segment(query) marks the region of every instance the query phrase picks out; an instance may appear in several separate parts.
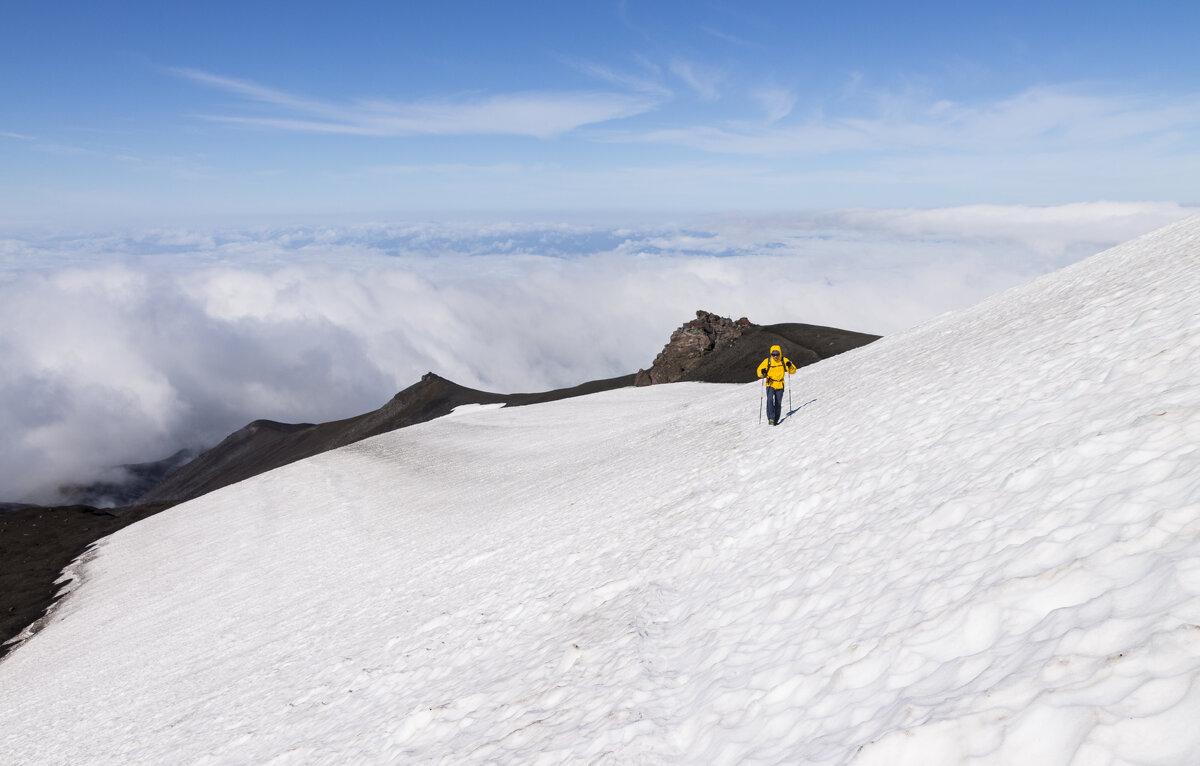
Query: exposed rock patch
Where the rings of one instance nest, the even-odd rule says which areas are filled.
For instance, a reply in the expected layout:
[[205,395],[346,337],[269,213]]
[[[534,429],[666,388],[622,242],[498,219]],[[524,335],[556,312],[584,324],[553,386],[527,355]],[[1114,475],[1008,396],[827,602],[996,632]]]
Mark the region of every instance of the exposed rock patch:
[[757,367],[768,354],[771,346],[780,345],[785,356],[798,367],[803,367],[874,341],[878,336],[820,326],[794,323],[757,325],[744,318],[735,321],[699,310],[696,318],[677,329],[649,370],[639,370],[636,379],[636,386],[682,381],[721,383],[741,383],[755,380]]
[[682,379],[686,373],[697,367],[706,356],[720,349],[731,347],[747,328],[754,326],[745,316],[735,321],[703,310],[697,310],[695,319],[684,324],[673,332],[669,341],[653,362],[649,370],[639,370],[634,384],[638,386],[675,382]]

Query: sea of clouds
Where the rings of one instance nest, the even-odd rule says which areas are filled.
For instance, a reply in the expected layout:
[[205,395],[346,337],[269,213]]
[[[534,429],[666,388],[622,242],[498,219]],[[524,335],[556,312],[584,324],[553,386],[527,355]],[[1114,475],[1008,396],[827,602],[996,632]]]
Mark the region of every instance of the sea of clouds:
[[58,503],[62,483],[122,479],[120,465],[162,459],[181,448],[206,448],[255,418],[318,423],[373,410],[429,370],[469,387],[501,392],[542,391],[647,368],[674,328],[702,309],[759,323],[804,322],[884,335],[967,305],[1195,212],[1175,203],[1094,203],[1042,208],[977,206],[935,210],[862,210],[608,222],[436,222],[162,229],[82,234],[0,231],[0,466],[0,501]]

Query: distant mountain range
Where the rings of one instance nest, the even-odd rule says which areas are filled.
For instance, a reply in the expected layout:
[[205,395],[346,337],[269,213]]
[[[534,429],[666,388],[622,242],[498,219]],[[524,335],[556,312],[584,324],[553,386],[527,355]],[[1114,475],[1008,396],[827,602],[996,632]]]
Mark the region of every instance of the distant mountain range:
[[[153,463],[126,466],[134,479],[129,485],[96,484],[65,488],[75,503],[53,508],[0,503],[0,623],[0,643],[9,640],[39,618],[54,601],[58,574],[93,543],[123,527],[185,501],[276,468],[389,431],[436,419],[467,403],[518,406],[548,402],[630,386],[682,381],[741,384],[755,380],[757,366],[775,344],[800,368],[877,340],[879,336],[805,324],[789,323],[760,326],[743,319],[735,321],[699,310],[696,318],[678,328],[648,370],[541,393],[498,394],[466,388],[430,372],[375,411],[342,420],[317,424],[289,424],[257,419],[201,454],[181,453]],[[115,501],[119,507],[104,509],[94,506]]]

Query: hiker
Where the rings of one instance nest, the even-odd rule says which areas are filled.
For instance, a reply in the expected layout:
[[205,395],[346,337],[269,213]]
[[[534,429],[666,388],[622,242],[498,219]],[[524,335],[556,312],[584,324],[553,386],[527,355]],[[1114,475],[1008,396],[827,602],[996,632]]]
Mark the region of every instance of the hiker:
[[781,416],[785,374],[795,373],[797,368],[790,360],[782,356],[781,346],[775,345],[770,348],[770,354],[758,367],[757,372],[758,378],[764,378],[764,384],[766,388],[768,421],[770,425],[777,425]]

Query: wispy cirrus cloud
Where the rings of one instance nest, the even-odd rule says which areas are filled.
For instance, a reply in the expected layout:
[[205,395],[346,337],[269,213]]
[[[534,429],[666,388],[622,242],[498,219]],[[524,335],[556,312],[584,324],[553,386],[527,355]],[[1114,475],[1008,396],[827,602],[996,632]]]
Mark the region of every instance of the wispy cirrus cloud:
[[876,94],[871,115],[819,115],[804,122],[786,121],[797,101],[788,91],[771,88],[756,91],[756,99],[767,109],[768,121],[732,120],[708,124],[662,127],[636,132],[609,132],[605,140],[672,144],[713,153],[775,157],[799,157],[848,152],[904,152],[919,151],[988,153],[1092,150],[1097,147],[1131,142],[1181,143],[1200,128],[1200,96],[1162,97],[1152,95],[1091,93],[1077,86],[1039,86],[1006,98],[973,103],[929,99],[909,94]]
[[714,27],[701,25],[699,29],[704,33],[724,42],[739,46],[747,47],[754,44],[742,37]]
[[38,136],[0,130],[0,138],[10,139],[21,142],[30,149],[43,154],[64,157],[88,157],[105,159],[124,164],[132,164],[144,162],[141,158],[129,152],[111,147],[91,147],[57,141]]
[[567,62],[570,66],[591,77],[618,87],[623,90],[646,94],[659,99],[671,99],[675,93],[663,83],[663,74],[661,68],[644,57],[638,57],[637,62],[642,69],[642,73],[632,74],[613,67],[595,63],[583,63]]
[[795,93],[789,89],[776,87],[768,87],[757,90],[752,96],[761,104],[765,111],[767,121],[771,123],[777,122],[790,114],[794,108],[797,100]]
[[721,97],[721,86],[726,76],[719,70],[691,61],[683,59],[673,59],[669,66],[671,72],[691,88],[704,101],[715,101]]
[[176,74],[198,83],[229,92],[253,102],[278,108],[278,114],[258,115],[203,115],[207,119],[228,124],[296,132],[373,136],[449,135],[462,134],[504,134],[551,138],[584,126],[637,115],[652,110],[660,103],[661,96],[644,90],[634,94],[596,91],[568,92],[522,92],[411,101],[383,100],[357,100],[343,103],[307,98],[252,82],[190,69],[176,69]]

